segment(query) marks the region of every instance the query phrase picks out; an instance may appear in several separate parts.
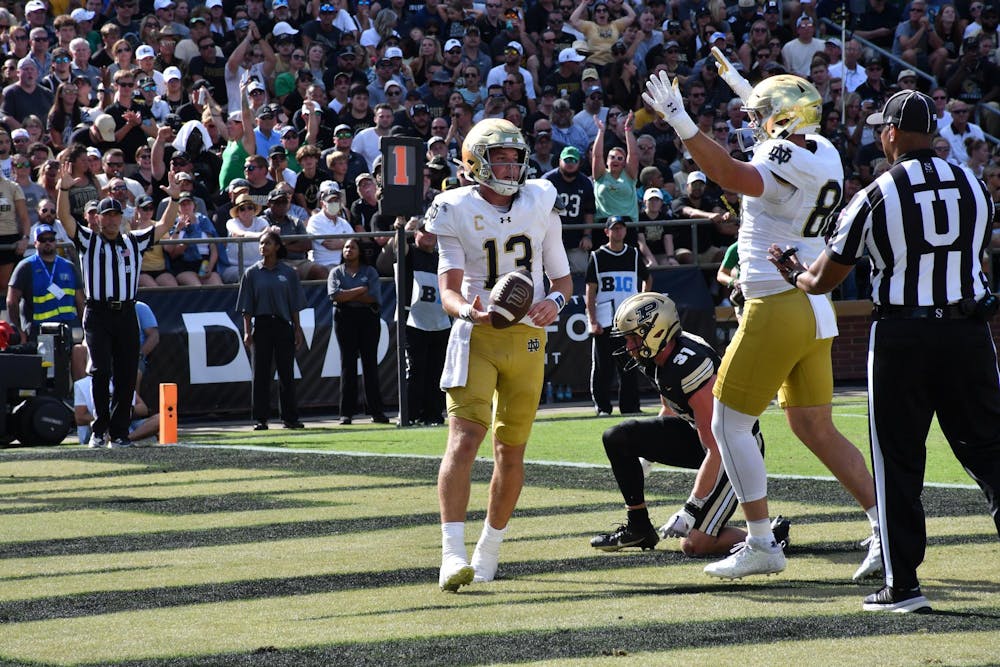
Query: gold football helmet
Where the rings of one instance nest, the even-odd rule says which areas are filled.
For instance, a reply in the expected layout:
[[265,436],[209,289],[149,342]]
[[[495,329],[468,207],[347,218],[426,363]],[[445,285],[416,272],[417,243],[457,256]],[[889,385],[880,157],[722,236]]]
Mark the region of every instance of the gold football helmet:
[[795,134],[803,134],[817,131],[821,119],[822,97],[811,83],[798,76],[785,74],[767,78],[756,85],[743,108],[750,118],[750,126],[758,142],[763,142],[769,139],[783,139]]
[[[524,185],[528,169],[528,159],[530,152],[521,132],[515,125],[505,119],[484,119],[475,125],[464,140],[462,148],[462,161],[471,179],[505,196],[513,196]],[[494,148],[515,148],[520,153],[516,164],[517,179],[501,179],[496,176],[493,168],[501,163],[490,163],[490,150]]]
[[625,371],[635,367],[640,360],[652,359],[663,350],[667,343],[682,331],[677,310],[673,301],[665,295],[654,292],[644,292],[632,296],[622,302],[615,312],[611,336],[621,337],[633,334],[642,340],[638,346],[629,343],[617,354],[628,354],[631,358],[625,363]]

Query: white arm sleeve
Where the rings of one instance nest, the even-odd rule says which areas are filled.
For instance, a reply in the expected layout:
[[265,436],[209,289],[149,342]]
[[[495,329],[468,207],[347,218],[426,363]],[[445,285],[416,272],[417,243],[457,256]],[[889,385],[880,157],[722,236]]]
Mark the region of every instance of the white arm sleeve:
[[465,258],[463,249],[461,243],[457,237],[447,236],[438,236],[438,249],[439,253],[438,274],[440,275],[452,269],[465,269]]

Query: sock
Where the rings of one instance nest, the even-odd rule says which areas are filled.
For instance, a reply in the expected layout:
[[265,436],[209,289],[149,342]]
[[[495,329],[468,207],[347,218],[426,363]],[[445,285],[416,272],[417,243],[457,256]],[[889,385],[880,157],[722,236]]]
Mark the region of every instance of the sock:
[[627,516],[629,526],[644,527],[651,524],[649,519],[648,512],[646,507],[631,509],[627,509]]
[[442,561],[445,562],[451,559],[457,559],[465,563],[467,562],[467,554],[464,539],[464,534],[465,522],[447,522],[441,524],[442,536]]
[[866,509],[865,512],[869,520],[873,533],[874,534],[878,534],[879,530],[878,516],[877,505],[873,505],[872,507]]
[[776,545],[775,539],[768,518],[752,521],[747,520],[748,540],[754,546],[765,546],[770,549]]
[[484,522],[484,526],[477,544],[477,550],[481,547],[490,547],[498,550],[500,544],[504,538],[507,528],[500,529],[496,529],[489,525],[488,522]]
[[475,582],[488,582],[493,580],[496,574],[498,563],[500,546],[508,528],[496,529],[484,522],[483,529],[474,551],[471,564],[475,571]]

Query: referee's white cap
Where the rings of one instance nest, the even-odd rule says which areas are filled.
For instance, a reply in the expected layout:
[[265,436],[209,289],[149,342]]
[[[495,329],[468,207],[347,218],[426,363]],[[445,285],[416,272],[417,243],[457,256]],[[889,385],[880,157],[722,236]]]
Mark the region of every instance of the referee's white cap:
[[934,103],[926,94],[911,90],[903,90],[890,97],[886,102],[881,112],[876,112],[868,117],[867,124],[878,126],[885,124],[893,125],[900,130],[932,135],[937,130],[937,116]]

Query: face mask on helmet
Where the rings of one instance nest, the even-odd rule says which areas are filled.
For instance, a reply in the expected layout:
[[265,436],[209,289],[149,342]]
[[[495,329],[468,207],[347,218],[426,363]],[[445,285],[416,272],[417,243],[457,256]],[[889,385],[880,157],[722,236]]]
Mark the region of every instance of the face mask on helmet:
[[[464,143],[462,151],[463,163],[471,179],[487,187],[504,196],[514,196],[524,184],[528,170],[527,164],[529,151],[520,130],[507,120],[489,119],[480,122],[471,130]],[[496,153],[495,149],[514,149],[516,157],[512,162],[492,161]]]
[[643,361],[655,358],[681,330],[676,307],[672,301],[661,293],[647,292],[628,297],[618,308],[615,314],[611,335],[615,337],[627,337],[626,346],[613,354],[629,356],[624,363],[624,370],[629,370],[637,366]]
[[[748,115],[750,128],[756,143],[762,143],[770,139],[785,139],[794,134],[804,134],[818,131],[821,112],[822,99],[815,87],[804,79],[793,75],[778,75],[764,80],[755,86],[751,95],[742,109]],[[741,148],[746,151],[754,145],[747,146],[742,133],[738,133],[738,138]]]

